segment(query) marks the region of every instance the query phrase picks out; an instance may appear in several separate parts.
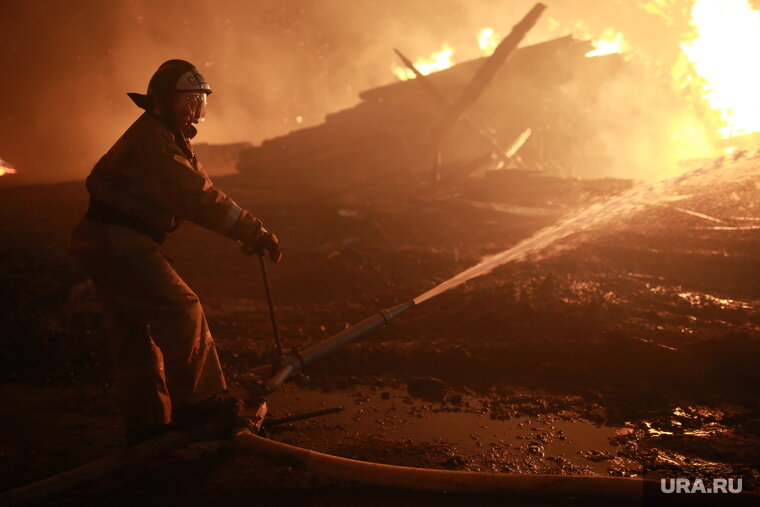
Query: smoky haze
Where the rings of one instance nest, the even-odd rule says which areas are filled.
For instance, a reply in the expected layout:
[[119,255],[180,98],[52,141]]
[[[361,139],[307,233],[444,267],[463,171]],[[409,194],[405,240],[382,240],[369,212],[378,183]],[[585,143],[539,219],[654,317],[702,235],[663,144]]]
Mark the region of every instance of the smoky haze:
[[[130,91],[144,92],[151,74],[161,62],[175,57],[193,61],[213,87],[207,122],[201,126],[198,142],[223,143],[246,141],[254,143],[298,128],[321,123],[327,113],[356,104],[358,91],[395,81],[392,69],[396,64],[393,46],[414,57],[426,55],[448,44],[455,49],[453,58],[456,63],[479,55],[476,39],[477,30],[490,26],[503,36],[532,7],[534,1],[446,0],[386,0],[192,1],[115,0],[111,1],[3,1],[0,7],[0,31],[3,35],[0,62],[4,70],[2,112],[0,119],[0,156],[19,169],[18,181],[39,182],[81,179],[140,112],[125,95]],[[581,26],[598,33],[607,27],[622,31],[633,46],[668,63],[676,58],[681,31],[675,28],[686,23],[691,2],[657,2],[663,12],[652,13],[638,7],[644,2],[577,0],[546,1],[549,10],[524,42],[528,44],[567,34],[584,36]]]

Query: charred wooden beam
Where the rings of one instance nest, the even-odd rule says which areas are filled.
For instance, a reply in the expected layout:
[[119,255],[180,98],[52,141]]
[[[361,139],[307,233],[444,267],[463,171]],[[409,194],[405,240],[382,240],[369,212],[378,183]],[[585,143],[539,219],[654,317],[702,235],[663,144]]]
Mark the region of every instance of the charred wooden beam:
[[[447,110],[452,108],[453,104],[450,100],[438,87],[417,69],[411,60],[410,60],[397,49],[394,50],[406,67],[410,69],[416,76],[416,80],[421,86],[436,103],[437,105],[445,107]],[[465,122],[478,136],[506,166],[510,160],[503,150],[499,147],[494,139],[479,125],[474,121],[464,112],[462,118]]]
[[454,104],[449,108],[441,121],[434,131],[433,137],[437,140],[436,145],[459,119],[470,105],[477,100],[496,74],[499,69],[516,48],[536,22],[547,6],[538,2],[531,10],[518,24],[514,26],[510,34],[502,40],[493,53],[479,68],[468,85]]

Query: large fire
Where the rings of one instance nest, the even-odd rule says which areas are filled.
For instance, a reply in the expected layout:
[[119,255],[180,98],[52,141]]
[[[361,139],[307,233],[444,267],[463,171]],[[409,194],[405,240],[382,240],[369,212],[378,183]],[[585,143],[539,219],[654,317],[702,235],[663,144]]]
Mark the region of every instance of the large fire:
[[7,174],[16,174],[17,170],[12,166],[8,163],[1,159],[0,160],[0,176],[3,176]]
[[[754,60],[753,51],[760,46],[760,12],[752,8],[748,0],[696,0],[692,9],[692,25],[695,31],[695,38],[681,44],[682,51],[697,73],[704,81],[703,97],[712,109],[718,111],[724,124],[717,131],[724,138],[760,131],[760,69]],[[749,57],[737,58],[744,51]]]
[[[690,23],[691,31],[680,45],[681,56],[671,70],[673,86],[690,94],[689,100],[707,106],[719,120],[719,124],[712,124],[707,128],[723,138],[727,138],[760,131],[760,68],[747,58],[736,58],[741,52],[760,47],[760,12],[752,8],[748,0],[693,0]],[[624,34],[610,27],[595,35],[581,20],[570,29],[582,37],[590,39],[596,48],[586,55],[590,57],[616,53],[635,52],[635,48],[630,46]],[[455,50],[445,44],[443,49],[413,62],[423,75],[453,66],[452,56]],[[502,37],[491,28],[482,28],[477,35],[478,45],[482,54],[490,56]],[[697,127],[686,122],[687,128],[678,125],[673,135],[674,140],[699,137],[691,131]],[[660,0],[651,0],[639,4],[646,12],[665,17]],[[408,69],[397,65],[393,72],[402,80],[413,78],[414,74]],[[562,29],[557,20],[549,17],[550,30]]]

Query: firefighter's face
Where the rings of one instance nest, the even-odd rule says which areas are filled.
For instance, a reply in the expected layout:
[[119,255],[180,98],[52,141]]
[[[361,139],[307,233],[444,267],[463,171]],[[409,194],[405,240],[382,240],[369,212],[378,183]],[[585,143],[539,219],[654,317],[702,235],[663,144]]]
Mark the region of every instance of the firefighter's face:
[[175,116],[182,127],[187,127],[192,123],[196,123],[204,121],[207,101],[207,94],[203,92],[180,92],[175,94],[173,102],[173,108]]

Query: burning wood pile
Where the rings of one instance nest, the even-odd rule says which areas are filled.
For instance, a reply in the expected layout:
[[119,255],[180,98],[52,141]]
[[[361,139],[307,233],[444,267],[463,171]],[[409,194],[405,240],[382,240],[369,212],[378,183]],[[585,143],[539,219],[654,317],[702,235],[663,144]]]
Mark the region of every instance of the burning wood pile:
[[[597,133],[587,116],[606,81],[616,75],[625,63],[619,54],[591,57],[586,56],[593,48],[591,43],[567,36],[516,50],[496,74],[480,96],[467,111],[469,121],[459,120],[436,148],[431,132],[446,112],[446,108],[434,100],[419,78],[370,89],[359,94],[361,102],[352,108],[327,115],[324,124],[292,132],[242,151],[238,166],[239,172],[252,177],[291,177],[308,186],[346,188],[380,181],[432,175],[433,167],[443,179],[461,176],[485,167],[505,166],[503,155],[496,156],[493,148],[498,147],[511,156],[508,167],[542,171],[559,175],[572,175],[570,168],[584,168],[584,175],[603,175],[606,159],[593,145]],[[427,82],[452,101],[459,97],[487,57],[464,62],[424,77]]]

